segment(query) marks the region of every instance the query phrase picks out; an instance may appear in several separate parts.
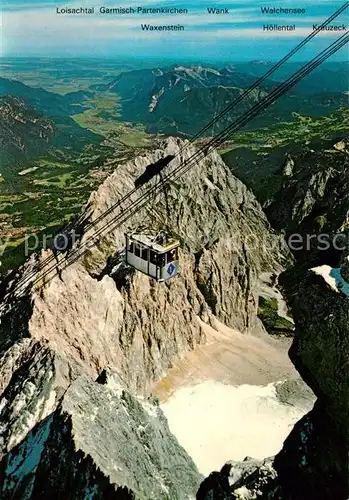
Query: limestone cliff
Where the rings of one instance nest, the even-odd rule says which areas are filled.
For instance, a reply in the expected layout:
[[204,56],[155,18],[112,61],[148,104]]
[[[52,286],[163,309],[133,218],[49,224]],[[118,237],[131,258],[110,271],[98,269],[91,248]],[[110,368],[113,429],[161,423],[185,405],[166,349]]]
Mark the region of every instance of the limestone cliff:
[[25,498],[42,499],[53,498],[76,499],[98,498],[139,499],[164,499],[183,500],[193,498],[201,478],[194,464],[169,431],[166,419],[156,404],[128,393],[117,375],[106,370],[95,382],[86,377],[80,377],[68,388],[56,410],[48,416],[27,435],[25,439],[8,454],[2,464],[1,499],[21,499]]
[[288,232],[297,231],[303,233],[339,231],[347,226],[349,221],[349,203],[347,194],[349,189],[349,156],[348,139],[329,145],[326,150],[322,148],[315,150],[306,148],[300,154],[286,154],[282,168],[280,189],[266,210],[269,218],[275,227],[281,228]]
[[[119,212],[112,213],[102,222],[97,218],[132,189],[135,178],[139,176],[147,165],[168,154],[178,154],[173,168],[190,157],[196,149],[170,137],[159,150],[117,166],[115,171],[90,198],[86,211],[75,224],[79,237],[75,247],[51,262],[52,271],[46,277],[43,270],[36,274],[36,286],[30,286],[31,274],[41,262],[53,255],[50,250],[34,256],[4,283],[0,311],[0,397],[1,452],[8,467],[2,479],[7,495],[11,495],[13,452],[22,457],[33,434],[46,437],[36,474],[45,474],[59,458],[60,449],[53,449],[53,439],[59,440],[73,464],[80,451],[71,451],[72,434],[71,423],[84,421],[79,412],[79,398],[94,397],[95,385],[88,386],[108,364],[121,375],[126,390],[134,394],[146,394],[152,382],[164,376],[172,363],[206,339],[201,321],[214,324],[215,318],[246,333],[257,327],[255,286],[259,272],[280,267],[281,253],[279,239],[271,230],[259,204],[243,184],[234,177],[214,151],[192,169],[181,182],[172,183],[167,191],[170,213],[166,216],[164,196],[154,199],[149,210],[135,213],[132,221],[110,231],[108,235],[66,269],[64,267],[74,253],[84,249],[84,245],[93,238],[106,221],[112,223]],[[124,231],[152,226],[160,227],[167,223],[179,237],[182,247],[180,276],[170,282],[159,284],[123,265]],[[83,442],[82,451],[87,454],[91,476],[100,478],[99,485],[108,491],[119,483],[119,475],[105,481],[108,471],[98,466],[98,453],[90,452],[89,443]],[[150,464],[143,484],[135,486],[134,481],[125,474],[120,482],[139,498],[147,498],[141,488],[155,479]],[[72,389],[71,384],[82,374],[89,389]],[[136,192],[121,209],[133,208],[137,196]],[[52,422],[69,422],[60,430],[48,425]],[[53,481],[50,492],[62,485],[62,496],[67,486]],[[182,455],[189,472],[192,466],[189,457]],[[180,498],[175,488],[169,497],[164,494],[163,498]],[[29,477],[36,495],[44,495]],[[91,477],[81,487],[92,487]],[[110,460],[117,451],[108,449]],[[106,432],[113,433],[115,429],[107,427]]]
[[326,275],[326,267],[322,266],[303,275],[284,276],[284,281],[288,291],[296,325],[296,336],[289,353],[292,361],[304,380],[313,390],[318,399],[312,411],[297,424],[284,444],[283,449],[274,461],[283,491],[289,492],[290,498],[302,498],[347,499],[349,491],[348,461],[349,453],[349,367],[348,363],[349,349],[349,289],[344,293],[329,276],[334,274],[333,270]]
[[[306,268],[320,263],[337,264],[343,248],[343,242],[348,245],[348,238],[345,234],[349,227],[349,156],[348,139],[344,139],[338,142],[328,144],[328,148],[319,148],[315,150],[307,148],[297,155],[287,154],[280,174],[280,188],[269,205],[265,207],[266,214],[275,229],[284,231],[289,242],[294,238],[297,243],[292,245],[294,255],[300,264]],[[300,236],[303,244],[298,244]]]
[[347,500],[349,496],[349,297],[348,249],[349,178],[347,141],[341,141],[326,152],[307,151],[299,158],[288,157],[284,167],[283,188],[270,206],[268,212],[274,223],[289,233],[295,232],[301,235],[314,235],[325,234],[335,241],[334,236],[341,231],[341,240],[337,239],[338,248],[332,247],[327,250],[316,245],[316,238],[308,249],[303,247],[297,256],[302,263],[284,273],[280,278],[295,324],[295,336],[289,352],[290,358],[303,379],[318,397],[313,409],[297,423],[285,441],[283,448],[277,455],[264,461],[248,460],[242,463],[227,463],[220,472],[213,473],[202,483],[197,498],[201,500],[247,499],[286,500]]
[[[348,362],[349,350],[349,284],[345,294],[338,286],[325,265],[305,273],[288,272],[283,276],[283,284],[289,296],[296,328],[295,337],[289,353],[292,361],[304,380],[311,388],[317,397],[314,408],[297,423],[284,443],[283,449],[276,456],[263,462],[252,460],[241,463],[227,463],[220,472],[212,473],[201,485],[197,500],[252,499],[258,498],[270,500],[347,500],[349,492],[348,460],[349,454],[349,370]],[[344,260],[343,269],[347,266]]]

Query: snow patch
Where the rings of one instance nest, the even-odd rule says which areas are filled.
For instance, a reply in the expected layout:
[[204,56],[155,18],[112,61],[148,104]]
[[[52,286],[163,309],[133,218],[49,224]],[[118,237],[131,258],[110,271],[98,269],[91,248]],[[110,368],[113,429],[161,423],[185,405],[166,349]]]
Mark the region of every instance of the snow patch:
[[216,190],[217,189],[215,185],[206,177],[205,176],[204,181],[209,188],[213,190]]
[[8,402],[8,401],[4,396],[0,401],[0,414],[1,414],[3,410]]
[[109,388],[118,398],[121,398],[124,392],[124,388],[122,384],[117,379],[115,376],[109,376],[106,381],[105,386]]
[[236,499],[241,500],[252,500],[252,498],[251,491],[249,490],[244,486],[243,486],[235,490],[234,491],[234,495]]
[[265,386],[247,385],[233,386],[214,381],[206,381],[196,385],[179,388],[161,407],[168,421],[170,429],[195,462],[200,472],[207,476],[212,470],[220,470],[223,464],[229,460],[240,461],[249,456],[259,459],[276,454],[281,448],[284,440],[291,430],[293,426],[306,412],[304,408],[282,403],[278,398],[274,382]]
[[325,280],[331,287],[331,288],[339,293],[341,292],[348,296],[349,296],[349,283],[345,281],[341,274],[340,268],[333,268],[327,265],[323,265],[318,267],[313,268],[310,270],[314,272],[318,275],[322,276]]
[[92,411],[91,410],[90,419],[93,423],[94,422],[96,417],[98,413],[98,407],[94,407]]

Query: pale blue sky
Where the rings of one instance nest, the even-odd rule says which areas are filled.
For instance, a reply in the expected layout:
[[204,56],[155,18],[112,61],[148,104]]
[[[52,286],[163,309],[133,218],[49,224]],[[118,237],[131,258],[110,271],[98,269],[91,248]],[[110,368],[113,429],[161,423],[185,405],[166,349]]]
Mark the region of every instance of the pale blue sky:
[[[2,0],[2,56],[79,57],[114,57],[122,56],[178,58],[241,60],[259,59],[274,60],[281,57],[313,29],[313,23],[320,23],[344,3],[325,0],[300,0],[298,4],[293,0],[283,0],[276,2],[257,0],[204,1],[200,2],[177,0],[144,0],[106,1],[86,0],[76,1],[46,0],[40,1]],[[186,15],[102,15],[98,13],[99,6],[120,7],[136,6],[151,7],[186,7],[190,12]],[[294,60],[302,60],[313,56],[343,32],[337,33],[324,33],[318,36]],[[273,16],[261,14],[261,6],[292,8],[306,8],[306,15]],[[140,30],[140,23],[161,24],[180,24],[185,26],[185,31],[177,32],[159,32],[151,33]],[[56,6],[63,7],[95,7],[96,14],[92,16],[84,15],[56,15]],[[271,33],[262,30],[263,24],[295,24],[297,28],[294,32]],[[206,7],[229,8],[229,16],[208,15]],[[348,10],[336,20],[333,24],[349,24]],[[335,59],[345,60],[347,56],[346,49],[342,49]]]

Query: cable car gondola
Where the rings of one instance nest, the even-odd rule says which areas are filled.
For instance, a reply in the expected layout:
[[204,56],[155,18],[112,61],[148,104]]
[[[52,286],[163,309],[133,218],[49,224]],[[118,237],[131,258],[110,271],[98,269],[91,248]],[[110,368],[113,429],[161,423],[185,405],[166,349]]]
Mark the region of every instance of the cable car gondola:
[[[160,282],[171,279],[176,276],[179,270],[179,240],[170,236],[171,230],[155,233],[154,229],[148,232],[142,233],[135,232],[126,234],[126,242],[125,261],[129,265]],[[174,155],[168,155],[145,167],[145,171],[135,181],[135,187],[137,188],[147,183],[158,174],[163,184],[162,171],[175,157]],[[165,197],[167,216],[167,220],[170,220],[170,215],[166,187],[163,183]],[[169,224],[166,224],[167,229]]]
[[155,235],[140,233],[138,234],[126,234],[126,245],[125,260],[127,264],[131,266],[159,282],[171,279],[176,276],[179,270],[179,241],[171,237],[165,233],[160,233]]

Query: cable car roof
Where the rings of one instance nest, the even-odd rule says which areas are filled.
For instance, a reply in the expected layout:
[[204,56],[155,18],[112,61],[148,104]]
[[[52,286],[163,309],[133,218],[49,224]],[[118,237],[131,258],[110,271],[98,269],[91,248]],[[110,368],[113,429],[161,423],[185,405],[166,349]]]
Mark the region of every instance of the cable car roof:
[[148,247],[159,253],[164,253],[178,247],[179,245],[179,241],[165,234],[165,240],[164,244],[160,244],[160,242],[156,240],[159,235],[151,234],[147,234],[141,233],[139,234],[129,234],[127,235],[131,242],[132,241],[137,242],[143,246]]

